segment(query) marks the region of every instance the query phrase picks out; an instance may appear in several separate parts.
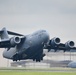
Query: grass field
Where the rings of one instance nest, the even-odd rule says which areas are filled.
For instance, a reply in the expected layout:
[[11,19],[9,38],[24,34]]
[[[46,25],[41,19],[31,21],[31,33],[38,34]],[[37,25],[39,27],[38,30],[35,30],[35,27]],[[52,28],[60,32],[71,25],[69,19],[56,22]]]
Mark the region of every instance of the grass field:
[[32,69],[18,68],[0,68],[0,75],[76,75],[76,69],[66,68],[57,68],[43,69]]
[[76,75],[76,72],[72,73],[74,72],[25,72],[13,71],[0,71],[0,75]]

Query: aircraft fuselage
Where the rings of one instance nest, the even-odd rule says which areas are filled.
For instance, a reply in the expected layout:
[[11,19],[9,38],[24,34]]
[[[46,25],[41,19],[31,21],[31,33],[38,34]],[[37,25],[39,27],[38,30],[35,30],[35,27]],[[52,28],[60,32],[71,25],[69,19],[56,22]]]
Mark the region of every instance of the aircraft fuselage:
[[19,44],[13,48],[9,48],[9,50],[6,48],[3,53],[3,57],[10,59],[13,59],[14,61],[28,59],[32,59],[38,61],[42,60],[44,55],[43,54],[43,49],[44,45],[47,45],[49,41],[49,35],[45,30],[42,30],[38,31],[32,34],[26,36],[24,41],[23,41]]

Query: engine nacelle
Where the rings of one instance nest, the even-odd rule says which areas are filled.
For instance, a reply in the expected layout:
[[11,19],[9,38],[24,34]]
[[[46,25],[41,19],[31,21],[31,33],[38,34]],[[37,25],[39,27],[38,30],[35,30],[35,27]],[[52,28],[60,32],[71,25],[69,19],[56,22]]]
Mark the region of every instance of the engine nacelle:
[[60,39],[61,38],[55,37],[52,39],[51,40],[50,44],[53,46],[59,45],[60,43]]
[[66,49],[69,49],[74,47],[75,43],[72,41],[67,41],[65,44]]
[[13,47],[14,46],[20,43],[21,41],[21,39],[17,36],[13,37],[10,39],[10,43]]

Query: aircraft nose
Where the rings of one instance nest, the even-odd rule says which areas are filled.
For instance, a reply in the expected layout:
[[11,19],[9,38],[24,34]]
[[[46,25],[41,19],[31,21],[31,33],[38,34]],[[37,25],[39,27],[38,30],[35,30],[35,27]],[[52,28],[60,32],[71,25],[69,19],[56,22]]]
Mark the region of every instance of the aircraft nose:
[[49,34],[50,33],[46,32],[46,36],[48,40],[50,39]]
[[49,41],[50,37],[49,38],[49,33],[45,32],[44,36],[45,40],[45,42]]

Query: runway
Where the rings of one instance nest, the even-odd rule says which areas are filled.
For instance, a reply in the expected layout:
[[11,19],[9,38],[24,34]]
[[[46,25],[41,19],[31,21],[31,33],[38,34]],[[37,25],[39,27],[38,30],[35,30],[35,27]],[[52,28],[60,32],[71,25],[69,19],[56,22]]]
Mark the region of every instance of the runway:
[[36,72],[76,72],[76,68],[71,69],[73,68],[53,68],[45,69],[41,69],[33,68],[35,69],[31,68],[0,68],[0,71],[19,71],[23,72],[21,71],[25,72],[23,71]]

